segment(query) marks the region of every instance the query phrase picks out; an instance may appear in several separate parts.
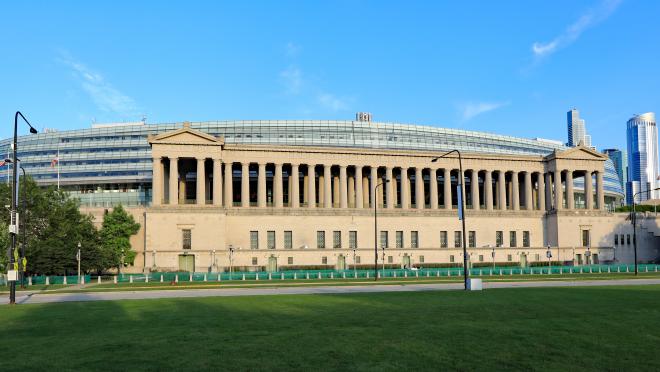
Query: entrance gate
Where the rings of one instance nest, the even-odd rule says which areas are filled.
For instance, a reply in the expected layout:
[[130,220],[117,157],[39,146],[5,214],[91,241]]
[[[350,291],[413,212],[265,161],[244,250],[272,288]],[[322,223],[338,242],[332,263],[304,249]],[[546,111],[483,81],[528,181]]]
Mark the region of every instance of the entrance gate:
[[406,269],[410,269],[411,267],[411,263],[410,256],[406,254],[404,254],[403,259],[403,268]]
[[195,256],[193,255],[179,255],[179,270],[182,271],[190,272],[194,272],[195,268]]
[[337,259],[337,261],[336,270],[341,271],[346,270],[346,266],[345,257],[343,254],[340,254]]
[[277,264],[277,259],[276,257],[271,255],[268,259],[268,263],[267,270],[269,272],[277,272],[278,267]]

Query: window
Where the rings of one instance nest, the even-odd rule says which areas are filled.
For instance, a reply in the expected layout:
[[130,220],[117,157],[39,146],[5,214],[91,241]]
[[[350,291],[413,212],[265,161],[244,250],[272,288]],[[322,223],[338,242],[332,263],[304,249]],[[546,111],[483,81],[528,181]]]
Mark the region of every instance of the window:
[[325,248],[325,231],[317,231],[317,248],[321,249]]
[[510,247],[517,247],[516,231],[510,231]]
[[528,231],[523,231],[523,247],[530,247],[530,232]]
[[620,244],[623,245],[625,244],[625,236],[626,235],[622,234],[620,236]]
[[450,255],[450,262],[452,263],[456,262],[455,261],[454,255]]
[[615,234],[614,237],[614,245],[618,245],[618,242],[619,238],[618,240],[619,235],[617,234]]
[[381,248],[388,248],[388,231],[381,231],[380,236],[381,244]]
[[411,248],[417,248],[419,247],[418,236],[418,231],[411,231]]
[[630,245],[631,243],[631,238],[630,234],[627,234],[627,245]]
[[284,248],[287,249],[292,249],[293,244],[292,243],[292,231],[284,231]]
[[513,255],[509,254],[507,256],[507,261],[510,262],[512,261],[512,256]]
[[293,257],[288,257],[287,261],[289,265],[292,265],[293,263]]
[[455,231],[454,234],[454,246],[455,248],[459,248],[462,247],[461,240],[461,231]]
[[258,258],[256,257],[252,257],[252,265],[257,265],[258,263]]
[[341,248],[341,231],[333,231],[333,248]]
[[353,249],[357,248],[357,231],[349,231],[349,248]]
[[503,231],[496,231],[496,247],[502,247],[503,245]]
[[327,258],[328,257],[324,256],[322,258],[322,263],[323,265],[327,265]]
[[441,231],[440,234],[440,244],[441,248],[446,248],[448,247],[447,236],[447,231]]
[[473,248],[476,247],[476,232],[474,231],[469,231],[468,236],[469,242],[468,240],[469,246]]
[[590,245],[590,231],[588,230],[582,230],[582,246],[585,247],[589,247]]
[[182,241],[183,249],[191,249],[191,230],[189,229],[183,229],[182,232]]
[[421,255],[419,257],[419,263],[424,263],[424,257],[425,256]]
[[396,248],[403,248],[403,243],[404,245],[403,238],[403,231],[396,231],[396,240],[395,245],[396,243]]
[[360,264],[361,262],[361,257],[359,256],[355,256],[355,262],[356,264]]
[[393,256],[388,256],[388,263],[393,263]]
[[259,249],[259,242],[258,235],[258,231],[250,231],[250,248],[253,249]]
[[267,249],[274,249],[276,248],[275,239],[275,231],[267,231]]
[[478,256],[479,262],[483,262],[484,256],[482,255],[480,255]]

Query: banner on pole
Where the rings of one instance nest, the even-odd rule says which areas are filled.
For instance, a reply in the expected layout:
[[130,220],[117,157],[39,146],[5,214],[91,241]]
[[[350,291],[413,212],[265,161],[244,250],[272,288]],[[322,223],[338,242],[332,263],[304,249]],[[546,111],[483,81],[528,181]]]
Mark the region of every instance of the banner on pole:
[[457,192],[458,208],[458,212],[459,220],[463,220],[463,204],[462,197],[463,199],[462,192],[462,185],[459,183],[457,186]]

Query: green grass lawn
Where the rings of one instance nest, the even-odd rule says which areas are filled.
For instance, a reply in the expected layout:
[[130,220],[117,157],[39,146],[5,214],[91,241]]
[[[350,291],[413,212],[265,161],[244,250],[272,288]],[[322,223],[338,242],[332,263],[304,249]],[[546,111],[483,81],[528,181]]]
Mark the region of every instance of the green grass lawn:
[[0,307],[0,335],[5,342],[0,351],[0,369],[28,371],[47,370],[140,370],[402,370],[454,370],[660,370],[660,286],[623,287],[500,289],[469,293],[458,291],[331,295],[236,297],[99,302],[6,306]]

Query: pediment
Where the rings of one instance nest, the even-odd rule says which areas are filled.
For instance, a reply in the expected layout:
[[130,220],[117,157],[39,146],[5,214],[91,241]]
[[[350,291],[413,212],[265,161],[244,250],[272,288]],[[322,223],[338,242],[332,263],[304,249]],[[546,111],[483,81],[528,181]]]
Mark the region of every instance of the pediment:
[[222,146],[224,143],[224,139],[215,137],[206,133],[190,128],[189,123],[184,123],[184,127],[176,130],[163,133],[147,138],[150,145],[159,144],[184,145],[197,145],[218,146]]
[[557,159],[580,160],[606,160],[607,156],[596,151],[590,148],[582,146],[578,146],[562,151],[557,151],[547,156],[547,160]]

